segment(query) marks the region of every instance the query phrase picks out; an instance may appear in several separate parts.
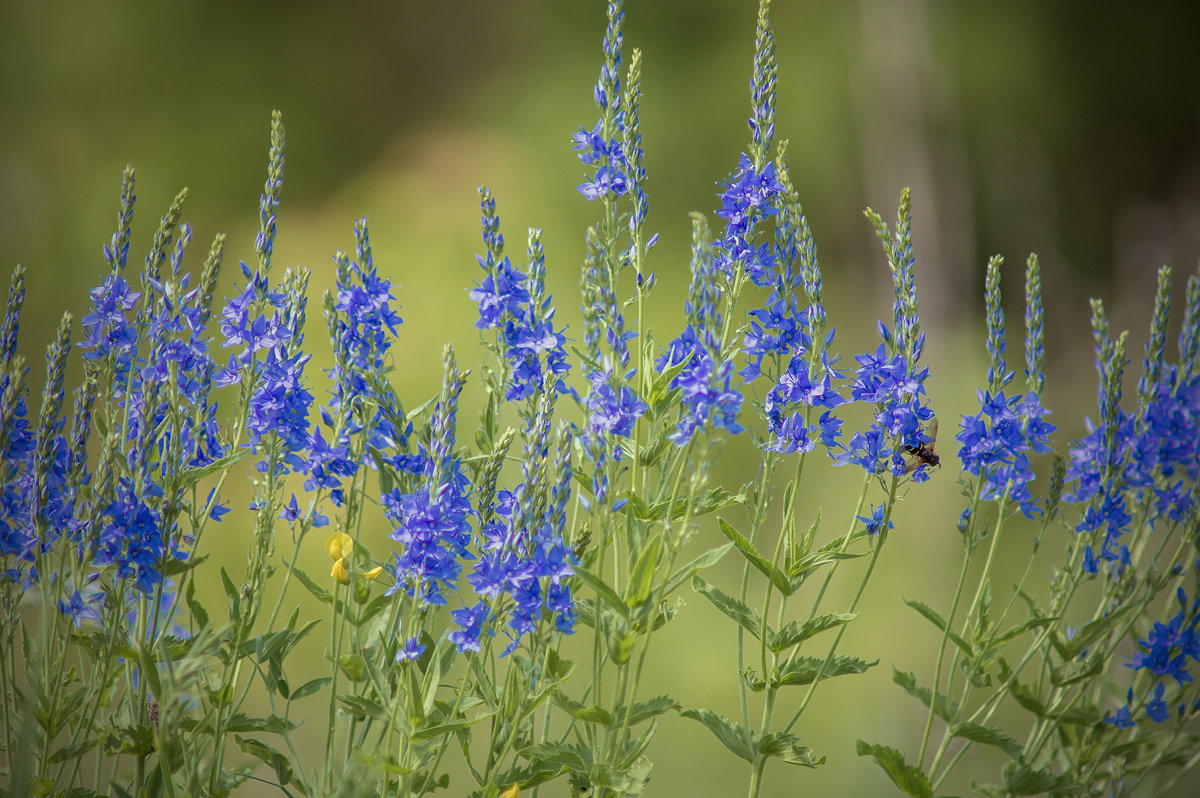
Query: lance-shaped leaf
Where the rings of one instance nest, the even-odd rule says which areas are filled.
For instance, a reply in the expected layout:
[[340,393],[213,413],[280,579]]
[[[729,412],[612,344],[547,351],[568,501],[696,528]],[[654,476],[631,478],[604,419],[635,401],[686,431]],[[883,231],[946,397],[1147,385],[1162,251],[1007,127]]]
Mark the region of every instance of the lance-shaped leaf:
[[722,533],[754,568],[771,580],[775,588],[785,595],[791,595],[793,588],[786,576],[766,558],[756,550],[750,541],[723,519],[718,519],[719,526]]
[[684,582],[700,571],[713,565],[717,562],[732,548],[732,544],[726,544],[709,550],[677,570],[665,581],[662,590],[664,596],[668,595]]
[[[737,599],[727,595],[698,576],[694,576],[692,582],[693,589],[704,596],[719,610],[757,638],[762,632],[764,624],[756,612]],[[766,628],[768,639],[775,634],[767,624]]]
[[[917,684],[915,676],[910,672],[901,672],[893,667],[893,682],[900,686],[906,692],[919,700],[928,709],[930,705],[932,691],[928,688],[922,687]],[[939,718],[951,724],[958,713],[958,703],[944,694],[938,692],[934,705],[934,712]]]
[[630,573],[629,581],[625,594],[625,604],[631,608],[641,604],[650,594],[653,582],[653,578],[661,557],[663,539],[661,534],[654,536],[639,556]]
[[575,575],[586,585],[595,591],[597,595],[625,618],[629,618],[629,608],[616,591],[601,579],[582,566],[576,566],[574,570]]
[[[945,632],[947,628],[945,620],[934,610],[923,603],[918,601],[905,599],[905,603],[931,622],[940,631]],[[975,658],[975,652],[973,647],[959,635],[951,630],[948,635],[949,639],[970,658]]]

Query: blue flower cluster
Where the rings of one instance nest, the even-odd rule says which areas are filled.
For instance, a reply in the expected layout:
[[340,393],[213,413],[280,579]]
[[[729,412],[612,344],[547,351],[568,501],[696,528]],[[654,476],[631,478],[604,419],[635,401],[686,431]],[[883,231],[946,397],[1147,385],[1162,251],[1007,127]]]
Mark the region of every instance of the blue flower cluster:
[[483,597],[476,605],[453,613],[460,628],[449,637],[460,650],[478,651],[480,636],[488,627],[488,621],[503,614],[501,596],[512,600],[506,612],[511,642],[503,654],[511,653],[520,643],[523,636],[534,632],[545,611],[553,617],[556,630],[568,634],[573,632],[576,616],[568,579],[573,575],[573,557],[563,539],[571,479],[571,435],[565,423],[559,426],[551,469],[545,467],[551,459],[550,429],[554,394],[544,394],[531,428],[527,432],[522,482],[514,492],[500,491],[492,508],[481,508],[480,516],[491,520],[481,529],[480,558],[468,580],[477,594]]
[[[354,476],[362,464],[375,468],[376,456],[403,472],[420,472],[420,461],[408,453],[408,439],[412,424],[405,421],[385,376],[390,367],[390,350],[401,319],[392,306],[391,281],[380,275],[374,263],[367,222],[363,218],[355,223],[355,259],[340,251],[334,256],[336,279],[334,290],[325,296],[325,315],[334,352],[334,366],[328,373],[333,385],[329,402],[320,408],[322,422],[329,431],[329,441],[318,426],[312,429],[306,465],[306,491],[327,490],[334,505],[344,504],[344,481]],[[361,438],[359,460],[352,454],[353,440]],[[319,515],[313,515],[314,525],[319,525]]]
[[[1166,623],[1156,622],[1146,638],[1138,641],[1139,649],[1125,666],[1137,671],[1145,671],[1155,677],[1155,685],[1148,695],[1144,709],[1146,717],[1158,724],[1165,722],[1171,714],[1166,695],[1168,678],[1174,679],[1178,689],[1195,680],[1188,667],[1191,662],[1200,662],[1200,596],[1189,603],[1186,592],[1181,586],[1175,594],[1181,609]],[[1136,711],[1129,708],[1135,702],[1132,687],[1127,696],[1127,703],[1104,721],[1122,730],[1136,725],[1134,718]],[[1185,702],[1178,705],[1177,714],[1182,718],[1189,712],[1200,712],[1200,700],[1189,708]]]
[[[273,291],[266,275],[260,269],[253,272],[242,262],[241,269],[248,282],[238,295],[228,300],[221,314],[222,347],[239,347],[216,377],[216,385],[227,386],[247,380],[250,389],[249,446],[255,452],[268,437],[279,444],[279,460],[294,470],[302,473],[306,467],[305,453],[311,441],[308,414],[313,398],[304,385],[304,368],[311,357],[300,348],[300,329],[304,315],[306,273],[290,275],[285,291]],[[264,471],[270,466],[260,461],[259,468]]]
[[667,350],[655,363],[659,371],[680,367],[670,386],[681,392],[681,416],[677,428],[669,437],[677,445],[683,445],[691,441],[695,434],[709,424],[738,435],[744,429],[736,420],[744,397],[730,386],[734,363],[722,359],[720,335],[722,318],[716,306],[719,295],[717,253],[711,241],[707,226],[701,217],[693,220],[690,298],[685,307],[689,321],[682,334],[672,341]]
[[465,381],[455,365],[452,351],[447,346],[444,360],[442,392],[431,417],[429,449],[422,452],[423,468],[423,485],[415,493],[404,493],[398,488],[381,495],[381,505],[394,530],[390,538],[403,545],[403,550],[396,554],[391,569],[396,582],[389,594],[400,589],[423,604],[443,605],[447,603],[443,591],[455,589],[462,567],[460,560],[469,557],[471,504],[469,500],[470,484],[461,469],[461,462],[454,456],[456,416],[459,396]]
[[586,199],[593,200],[608,196],[617,197],[625,195],[629,189],[629,163],[623,137],[625,127],[622,106],[620,72],[622,53],[624,11],[621,2],[610,0],[607,7],[608,22],[603,42],[604,61],[594,92],[594,99],[602,115],[591,130],[582,126],[574,136],[572,149],[576,151],[581,162],[593,168],[589,178],[577,187]]
[[1120,386],[1124,363],[1124,339],[1110,341],[1100,303],[1094,305],[1093,325],[1097,332],[1097,363],[1100,373],[1100,422],[1087,421],[1088,433],[1070,447],[1067,474],[1071,489],[1063,498],[1087,505],[1076,531],[1088,534],[1103,534],[1099,547],[1086,546],[1083,568],[1095,574],[1103,561],[1120,567],[1129,562],[1129,551],[1120,540],[1132,523],[1131,499],[1151,509],[1145,523],[1152,524],[1162,517],[1174,523],[1186,523],[1196,515],[1195,486],[1200,474],[1200,370],[1197,365],[1195,341],[1200,330],[1200,282],[1195,276],[1189,280],[1188,302],[1179,341],[1180,362],[1165,362],[1165,333],[1169,292],[1169,268],[1160,272],[1159,289],[1138,392],[1138,408],[1132,413],[1120,407]]
[[480,187],[483,230],[487,253],[476,257],[485,274],[482,284],[470,292],[470,298],[479,304],[478,329],[500,329],[500,352],[512,370],[505,395],[508,400],[521,400],[535,395],[548,380],[561,394],[570,392],[563,379],[570,369],[564,348],[566,340],[563,330],[555,330],[553,320],[555,310],[545,290],[545,264],[540,230],[530,229],[528,253],[528,274],[523,273],[502,255],[503,239],[498,232],[499,220],[490,191]]
[[870,209],[865,213],[873,223],[892,271],[894,292],[893,313],[894,333],[880,320],[876,325],[882,341],[874,352],[856,355],[858,365],[850,393],[850,400],[875,404],[874,421],[866,430],[853,435],[843,451],[834,456],[838,465],[856,464],[872,475],[889,471],[895,478],[910,475],[917,482],[928,480],[928,466],[925,462],[913,463],[907,453],[933,443],[933,438],[925,425],[934,417],[927,404],[924,384],[929,370],[918,366],[926,338],[920,333],[911,236],[910,193],[906,188],[901,196],[896,228],[894,234],[877,213]]
[[1043,419],[1050,412],[1041,405],[1038,391],[1045,380],[1040,369],[1045,354],[1041,341],[1041,315],[1040,272],[1036,258],[1031,256],[1026,264],[1026,380],[1030,390],[1025,394],[1006,395],[1004,389],[1013,379],[1013,373],[1007,370],[1004,318],[1000,292],[1000,269],[1004,258],[995,255],[989,262],[985,282],[985,299],[988,329],[987,346],[989,354],[988,389],[978,389],[980,412],[963,416],[956,439],[961,445],[958,455],[964,470],[982,478],[980,499],[998,500],[1005,496],[1018,503],[1025,517],[1034,518],[1040,510],[1028,487],[1034,479],[1029,452],[1044,453],[1050,451],[1049,436],[1058,428]]

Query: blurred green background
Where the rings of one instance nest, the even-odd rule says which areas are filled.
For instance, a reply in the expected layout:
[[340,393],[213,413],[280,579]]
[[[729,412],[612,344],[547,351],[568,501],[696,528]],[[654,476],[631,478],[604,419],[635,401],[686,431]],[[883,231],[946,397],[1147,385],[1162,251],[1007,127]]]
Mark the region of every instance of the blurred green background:
[[[397,347],[395,381],[412,405],[436,390],[442,342],[453,342],[464,365],[474,363],[477,337],[466,291],[477,278],[478,183],[494,188],[511,254],[521,255],[527,225],[544,227],[550,285],[569,333],[580,328],[575,300],[584,229],[599,213],[574,190],[585,172],[569,149],[571,133],[596,119],[590,95],[600,62],[604,3],[542,0],[435,2],[6,2],[0,8],[0,264],[30,267],[21,349],[34,365],[64,306],[79,315],[105,268],[99,248],[112,234],[121,168],[131,162],[139,169],[132,263],[140,263],[158,217],[179,187],[189,186],[195,270],[215,232],[229,233],[224,286],[231,286],[237,258],[252,259],[271,108],[282,109],[287,130],[287,169],[274,264],[313,269],[310,341],[321,339],[316,298],[332,282],[331,254],[352,245],[351,220],[369,216],[377,264],[396,283],[405,321]],[[983,265],[991,252],[1005,253],[1013,365],[1020,361],[1020,283],[1026,253],[1040,252],[1047,295],[1049,397],[1064,445],[1094,405],[1086,296],[1103,296],[1116,329],[1130,328],[1139,343],[1149,320],[1156,267],[1171,262],[1179,289],[1200,251],[1200,65],[1194,3],[959,3],[928,0],[775,1],[780,66],[778,136],[791,139],[791,171],[820,247],[830,313],[845,356],[873,345],[873,321],[890,307],[886,265],[861,210],[870,204],[891,219],[901,186],[913,186],[918,276],[933,405],[942,420],[946,466],[902,505],[896,534],[843,650],[882,662],[869,675],[824,687],[797,733],[830,759],[818,772],[772,768],[767,794],[888,794],[882,772],[852,753],[855,736],[910,749],[924,714],[890,682],[890,667],[927,672],[935,638],[900,601],[905,596],[944,606],[958,560],[956,462],[949,439],[984,373],[981,314]],[[755,3],[748,0],[657,0],[629,3],[624,43],[644,49],[643,130],[651,200],[650,228],[662,236],[649,264],[662,281],[649,315],[661,341],[678,331],[687,276],[688,210],[712,210],[717,186],[745,147]],[[649,692],[667,690],[685,704],[734,713],[733,635],[706,603],[692,596],[691,609],[662,633]],[[744,791],[745,773],[696,723],[668,718],[653,749],[656,795],[732,795]],[[820,467],[806,474],[802,523],[824,505],[827,536],[844,527],[857,476]],[[720,475],[733,485],[751,479],[756,457],[745,440],[731,443]],[[232,567],[241,567],[242,533],[228,526],[210,541]],[[1010,538],[1013,561],[1024,561],[1028,545],[1020,530]],[[964,777],[993,778],[994,765],[964,766]],[[477,396],[468,392],[462,426],[470,430]],[[328,568],[315,541],[311,570]],[[313,644],[311,667],[321,671],[321,644]],[[732,567],[714,577],[732,585]]]

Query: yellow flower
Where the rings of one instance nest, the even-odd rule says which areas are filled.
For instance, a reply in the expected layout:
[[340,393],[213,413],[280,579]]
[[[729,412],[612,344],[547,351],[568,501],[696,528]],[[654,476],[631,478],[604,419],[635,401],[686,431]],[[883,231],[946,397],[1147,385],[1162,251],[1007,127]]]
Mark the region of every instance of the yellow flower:
[[518,798],[519,794],[519,783],[515,783],[499,794],[499,798]]
[[343,532],[336,532],[327,537],[324,543],[325,549],[332,560],[339,560],[349,556],[353,550],[354,546],[353,539],[347,534]]
[[341,584],[349,584],[350,578],[344,563],[344,558],[338,558],[334,563],[331,572],[331,577]]
[[362,574],[363,579],[372,580],[377,578],[383,570],[383,566],[375,566]]

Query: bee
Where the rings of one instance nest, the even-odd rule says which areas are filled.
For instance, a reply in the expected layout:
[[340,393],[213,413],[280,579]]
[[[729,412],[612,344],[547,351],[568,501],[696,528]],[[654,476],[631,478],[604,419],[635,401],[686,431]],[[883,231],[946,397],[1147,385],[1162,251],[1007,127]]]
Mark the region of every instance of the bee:
[[935,453],[935,449],[938,431],[938,422],[935,416],[931,421],[926,431],[930,439],[928,443],[921,443],[916,446],[905,446],[905,452],[913,457],[905,470],[906,475],[922,465],[933,467],[940,467],[940,457]]

